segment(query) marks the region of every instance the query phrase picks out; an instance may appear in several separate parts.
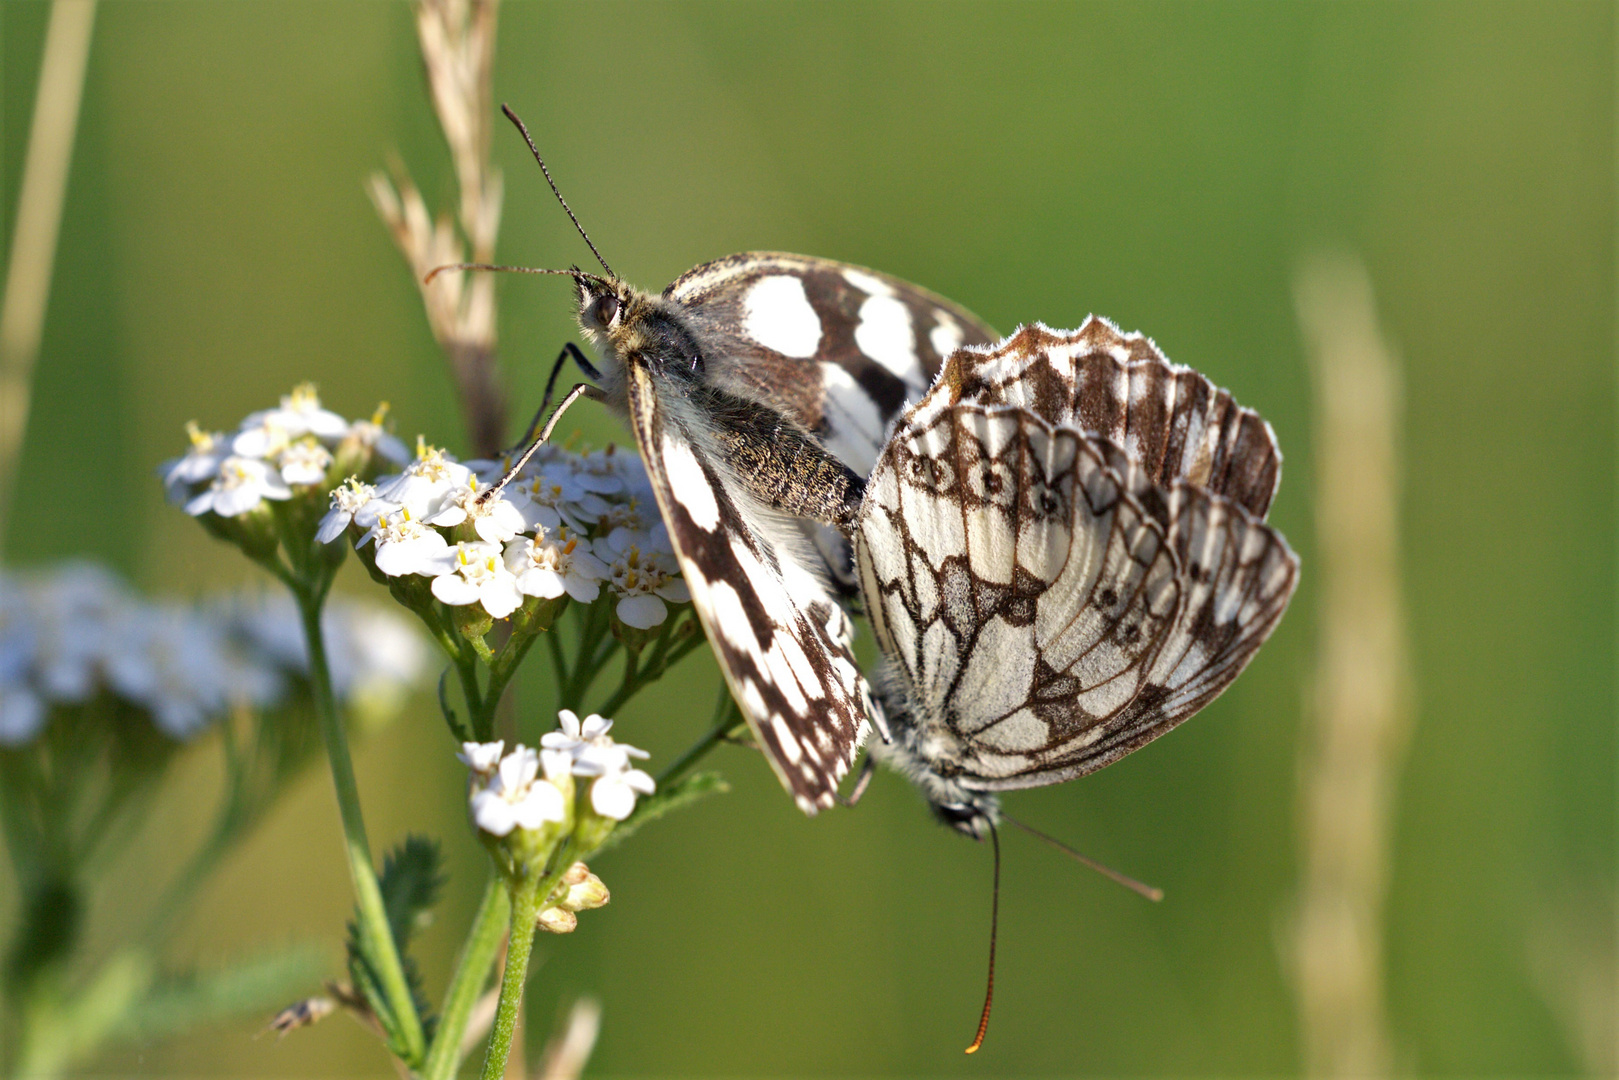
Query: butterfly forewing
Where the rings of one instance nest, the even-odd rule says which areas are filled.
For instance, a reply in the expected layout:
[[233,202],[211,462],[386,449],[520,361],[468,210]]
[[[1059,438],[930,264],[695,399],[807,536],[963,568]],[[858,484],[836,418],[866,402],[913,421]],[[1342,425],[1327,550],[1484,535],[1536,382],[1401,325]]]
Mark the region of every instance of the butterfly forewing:
[[871,471],[893,416],[928,390],[944,359],[960,346],[986,344],[998,339],[993,330],[970,312],[920,287],[879,272],[831,260],[772,252],[740,253],[694,268],[672,282],[663,297],[680,305],[711,359],[707,377],[717,386],[744,399],[760,401],[785,413],[821,438],[829,449],[862,477]]
[[654,376],[644,365],[631,364],[627,376],[630,418],[694,603],[727,683],[774,770],[807,814],[828,806],[869,729],[867,719],[876,712],[850,650],[853,627],[791,545],[766,534],[772,519],[709,458],[703,439],[692,437],[691,426],[705,418],[686,415],[657,393]]

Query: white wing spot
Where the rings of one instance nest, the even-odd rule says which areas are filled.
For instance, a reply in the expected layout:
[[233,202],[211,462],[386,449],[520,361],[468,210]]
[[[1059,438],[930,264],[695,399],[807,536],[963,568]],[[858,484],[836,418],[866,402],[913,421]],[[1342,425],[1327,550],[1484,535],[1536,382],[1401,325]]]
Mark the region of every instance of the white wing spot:
[[920,382],[920,364],[916,353],[914,331],[909,310],[904,303],[889,295],[871,295],[863,302],[859,314],[860,322],[855,331],[855,341],[861,351],[900,378],[914,382]]
[[929,333],[929,341],[935,353],[943,359],[963,344],[964,336],[962,329],[948,313],[941,310],[936,315],[938,323]]
[[842,273],[846,281],[855,288],[865,293],[869,296],[893,296],[893,289],[888,283],[875,276],[854,268],[845,268]]
[[666,428],[662,442],[663,463],[670,487],[676,501],[684,507],[699,528],[709,532],[719,524],[719,512],[711,484],[686,442],[676,438]]
[[802,757],[803,750],[797,738],[780,714],[772,714],[769,721],[780,744],[782,753],[787,762],[791,764],[798,764]]
[[774,275],[760,279],[745,297],[745,332],[762,345],[785,355],[797,358],[810,358],[818,349],[822,331],[821,320],[810,303],[801,280],[791,275]]

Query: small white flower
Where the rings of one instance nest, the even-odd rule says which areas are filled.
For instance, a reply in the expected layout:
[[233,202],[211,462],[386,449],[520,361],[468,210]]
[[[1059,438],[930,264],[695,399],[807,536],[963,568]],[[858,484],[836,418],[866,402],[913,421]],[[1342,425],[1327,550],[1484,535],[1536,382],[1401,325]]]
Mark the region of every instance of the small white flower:
[[543,735],[541,741],[542,747],[566,752],[575,756],[592,746],[612,743],[607,737],[614,722],[597,714],[590,714],[582,722],[573,710],[563,709],[558,712],[559,728]]
[[523,595],[514,576],[502,560],[500,546],[490,543],[459,543],[452,553],[449,570],[434,578],[432,592],[441,602],[454,606],[481,603],[486,612],[494,618],[506,618],[523,603]]
[[472,773],[487,777],[493,775],[503,754],[505,744],[503,739],[488,743],[463,742],[461,751],[457,753],[457,758],[470,769]]
[[550,599],[560,596],[565,592],[576,601],[587,603],[594,601],[599,593],[600,582],[608,577],[608,567],[563,526],[554,538],[543,528],[537,537],[520,536],[508,543],[505,550],[505,563],[516,577],[519,589],[527,595]]
[[236,435],[231,438],[230,447],[232,453],[249,458],[267,460],[277,455],[289,445],[295,436],[282,424],[274,411],[266,411],[250,415]]
[[380,418],[385,410],[380,408],[377,415],[369,420],[357,420],[350,427],[345,437],[373,450],[378,456],[402,466],[410,461],[411,455],[407,446],[383,427]]
[[450,571],[451,555],[448,544],[441,534],[411,517],[407,511],[401,510],[397,514],[385,515],[358,541],[357,548],[374,539],[376,543],[376,566],[383,574],[393,577],[415,574],[434,576]]
[[689,589],[683,580],[675,576],[680,571],[673,557],[658,550],[656,534],[638,534],[621,529],[596,542],[597,556],[609,560],[609,583],[614,593],[620,598],[615,609],[618,618],[626,625],[644,630],[663,624],[668,614],[665,602],[684,603],[690,600]]
[[190,450],[182,457],[164,462],[160,467],[167,501],[178,506],[189,499],[191,486],[210,480],[216,476],[220,466],[230,452],[229,437],[222,433],[208,433],[201,430],[195,422],[187,422],[186,429],[192,445]]
[[212,512],[222,517],[238,516],[255,509],[263,499],[283,500],[291,497],[291,490],[276,471],[264,460],[232,455],[221,462],[217,475],[208,489],[189,501],[185,507],[187,513],[194,516]]
[[523,515],[529,525],[554,530],[564,525],[576,533],[586,532],[589,525],[610,509],[610,504],[599,495],[591,491],[579,482],[573,463],[564,461],[556,461],[546,465],[538,476],[521,480],[521,492],[529,499]]
[[625,491],[626,487],[621,461],[624,455],[620,454],[616,446],[610,445],[604,449],[583,455],[579,458],[575,475],[580,486],[586,490],[605,496],[617,495]]
[[375,500],[376,487],[351,476],[345,482],[330,492],[330,509],[320,522],[316,535],[316,541],[323,544],[332,542],[344,533],[359,511]]
[[600,777],[630,770],[630,758],[645,759],[650,756],[645,751],[613,740],[609,734],[614,722],[597,714],[590,714],[582,722],[572,710],[559,710],[559,728],[542,736],[541,745],[548,750],[568,755],[574,776]]
[[441,449],[430,447],[419,440],[416,460],[399,475],[378,479],[378,498],[409,510],[413,518],[424,519],[441,510],[454,489],[468,487],[472,472]]
[[504,544],[528,527],[519,507],[502,495],[485,501],[481,499],[476,486],[452,489],[441,509],[425,519],[427,524],[442,527],[453,527],[470,520],[479,538],[490,543]]
[[563,822],[566,817],[566,804],[561,790],[548,780],[539,778],[541,761],[535,750],[520,744],[503,758],[484,784],[474,784],[470,797],[472,817],[479,828],[496,836],[506,836],[515,829],[536,829],[548,822]]
[[292,443],[282,449],[277,459],[282,479],[289,485],[310,485],[322,482],[333,461],[332,453],[317,442],[301,440]]
[[45,705],[39,696],[28,687],[19,685],[0,687],[0,746],[19,746],[32,740],[43,727],[46,714]]
[[655,783],[650,775],[640,769],[624,769],[605,773],[592,783],[590,793],[592,805],[597,814],[620,821],[626,819],[634,810],[637,794],[650,795],[655,792]]
[[278,440],[288,440],[311,434],[322,441],[335,442],[348,432],[349,424],[346,419],[322,407],[313,383],[304,383],[294,388],[291,394],[283,397],[279,408],[251,413],[242,423],[241,430],[233,444],[235,452],[242,455],[267,457],[279,448]]

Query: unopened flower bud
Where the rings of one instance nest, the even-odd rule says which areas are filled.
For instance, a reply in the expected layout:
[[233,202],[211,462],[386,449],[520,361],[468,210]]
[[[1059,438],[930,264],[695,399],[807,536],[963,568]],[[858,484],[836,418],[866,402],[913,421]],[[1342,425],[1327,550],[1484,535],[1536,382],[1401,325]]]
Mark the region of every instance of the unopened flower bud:
[[595,909],[606,905],[610,899],[610,893],[600,878],[590,872],[585,863],[577,862],[572,865],[552,896],[562,895],[554,901],[556,906],[572,912]]
[[537,928],[551,933],[562,934],[573,932],[577,926],[577,918],[574,913],[559,907],[549,907],[542,910],[537,917],[536,922]]

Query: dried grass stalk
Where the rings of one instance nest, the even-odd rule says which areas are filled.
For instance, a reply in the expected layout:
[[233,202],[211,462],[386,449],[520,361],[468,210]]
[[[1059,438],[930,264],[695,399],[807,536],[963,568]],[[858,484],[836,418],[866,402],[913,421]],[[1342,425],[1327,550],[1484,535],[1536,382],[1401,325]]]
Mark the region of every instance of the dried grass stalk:
[[378,172],[367,183],[371,199],[409,264],[422,295],[430,328],[451,364],[473,450],[480,456],[497,456],[504,447],[506,401],[496,362],[496,304],[493,275],[446,272],[425,284],[426,273],[440,266],[461,261],[488,262],[493,259],[503,199],[503,175],[488,162],[493,109],[492,76],[498,0],[420,0],[416,7],[417,27],[431,97],[454,164],[458,190],[458,213],[433,218],[401,162],[394,165],[394,178]]
[[1370,280],[1358,259],[1324,255],[1305,261],[1295,277],[1296,307],[1310,355],[1315,394],[1317,549],[1313,570],[1319,597],[1319,649],[1302,768],[1303,879],[1292,929],[1291,954],[1306,1070],[1311,1076],[1364,1078],[1390,1074],[1393,1060],[1384,1003],[1384,903],[1390,864],[1390,820],[1409,727],[1409,679],[1399,576],[1399,426],[1401,390],[1396,361],[1379,327]]

